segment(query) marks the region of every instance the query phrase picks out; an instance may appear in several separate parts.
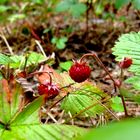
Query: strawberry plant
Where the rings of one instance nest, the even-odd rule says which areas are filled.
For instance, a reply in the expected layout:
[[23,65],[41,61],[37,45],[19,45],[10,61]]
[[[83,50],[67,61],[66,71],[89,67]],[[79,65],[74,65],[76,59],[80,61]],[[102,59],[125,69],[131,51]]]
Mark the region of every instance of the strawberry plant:
[[[0,63],[3,65],[9,74],[9,76],[5,75],[4,71],[1,71],[2,76],[0,83],[0,135],[0,139],[5,140],[13,140],[13,139],[17,140],[21,140],[36,139],[40,140],[45,139],[70,139],[80,134],[83,130],[84,129],[73,126],[52,124],[42,124],[40,121],[39,113],[40,111],[40,107],[43,105],[44,101],[44,97],[46,100],[46,95],[47,93],[47,98],[51,98],[54,97],[54,93],[55,93],[55,97],[58,93],[58,89],[51,83],[41,84],[38,87],[40,96],[36,96],[34,100],[30,102],[27,102],[25,95],[26,90],[23,90],[23,86],[19,84],[19,75],[16,74],[16,71],[14,71],[14,75],[10,72],[13,68],[17,70],[19,67],[23,62],[17,64],[11,57],[13,58],[15,56],[7,56],[3,54],[0,54],[2,59]],[[27,64],[24,68],[24,69],[27,73],[27,67],[28,68],[32,65],[29,65],[34,63],[33,59],[29,58],[26,63]],[[31,74],[28,73],[29,75],[25,78],[33,76],[34,74],[35,73]],[[36,55],[36,59],[38,55],[42,56],[40,55],[42,54],[36,54]],[[15,57],[20,58],[20,55]],[[11,78],[10,74],[14,76]],[[22,55],[22,59],[24,58]],[[7,66],[9,67],[7,70]]]
[[[116,117],[109,109],[111,102],[110,97],[105,93],[97,87],[92,84],[91,82],[85,81],[87,78],[77,83],[73,81],[67,72],[61,73],[59,74],[52,69],[48,65],[44,64],[44,68],[40,71],[36,71],[42,63],[49,63],[53,58],[49,57],[47,58],[41,54],[32,52],[26,55],[15,55],[9,56],[2,54],[0,54],[1,59],[0,64],[4,66],[1,69],[0,94],[0,129],[0,138],[3,140],[9,139],[10,140],[14,139],[17,140],[24,139],[24,140],[37,138],[38,140],[50,138],[49,139],[62,139],[70,139],[82,134],[85,130],[79,127],[69,125],[65,125],[71,121],[71,119],[85,117],[83,118],[95,117],[105,112],[112,113],[113,117]],[[40,108],[46,103],[56,97],[57,96],[58,100],[48,108],[48,111],[60,102],[61,102],[60,108],[65,111],[66,115],[68,113],[72,114],[72,118],[67,118],[63,123],[59,125],[55,124],[43,124],[39,121],[41,118],[41,112]],[[82,70],[83,74],[88,72],[88,78],[90,73],[90,68],[83,63],[84,57],[89,55],[89,54],[82,57],[80,67],[80,69],[82,64]],[[36,94],[31,101],[27,97],[28,91]],[[36,77],[39,84],[34,85],[32,77]],[[26,81],[30,78],[30,82]],[[63,130],[63,134],[61,133]]]
[[[117,56],[115,59],[119,61],[120,73],[120,79],[114,79],[102,62],[99,58],[97,54],[93,52],[85,54],[78,60],[69,66],[68,72],[64,72],[58,73],[52,68],[48,64],[52,65],[53,57],[47,57],[39,53],[31,52],[25,55],[7,55],[0,53],[0,64],[4,67],[1,67],[0,96],[0,111],[1,115],[0,120],[0,136],[2,140],[11,139],[19,140],[22,139],[26,140],[30,138],[31,139],[48,139],[46,138],[53,139],[54,136],[56,139],[70,139],[82,134],[85,130],[85,129],[79,127],[68,125],[70,121],[75,119],[92,118],[90,117],[96,118],[96,116],[103,114],[111,114],[116,120],[120,119],[115,115],[114,111],[117,112],[124,111],[126,116],[128,116],[127,107],[125,101],[126,98],[130,99],[140,104],[139,95],[134,95],[127,90],[123,86],[124,76],[123,72],[127,69],[134,73],[137,78],[139,77],[138,68],[138,56],[137,47],[139,47],[139,33],[129,33],[121,36],[113,49],[113,53]],[[106,73],[113,82],[114,89],[113,93],[106,93],[101,90],[90,81],[91,71],[92,69],[85,60],[85,59],[93,57],[98,64]],[[52,108],[59,104],[60,104],[60,109],[64,111],[66,115],[70,113],[72,117],[65,118],[63,123],[59,124],[46,124],[41,123],[42,112],[40,108],[46,106],[44,105],[52,101],[53,99],[57,100],[51,104],[47,109],[46,115]],[[28,91],[32,92],[33,96],[32,101],[27,98]],[[36,79],[37,84],[36,85],[34,79]],[[128,78],[126,82],[130,81]],[[60,132],[63,131],[63,134]]]
[[[123,34],[123,35],[119,37],[118,41],[116,41],[115,47],[112,49],[117,61],[121,61],[119,64],[122,69],[121,70],[121,78],[123,81],[124,77],[124,72],[123,68],[128,68],[128,71],[132,72],[133,74],[134,75],[129,78],[128,78],[123,82],[127,83],[132,84],[132,88],[136,90],[140,90],[139,81],[140,81],[139,72],[139,48],[140,44],[139,43],[140,37],[140,33],[132,32],[131,33]],[[129,99],[129,100],[133,100],[135,102],[140,103],[139,100],[139,94],[134,94],[130,91],[123,87],[121,87],[120,90],[121,95]],[[120,60],[124,59],[123,61]],[[130,69],[129,67],[130,65]]]
[[130,68],[128,70],[133,73],[134,73],[134,76],[131,77],[126,80],[125,82],[130,83],[132,84],[134,88],[138,89],[137,82],[138,84],[139,78],[139,47],[140,33],[132,32],[132,33],[121,35],[123,36],[120,36],[113,49],[113,53],[116,57],[116,60],[119,61],[121,61],[124,57],[128,58],[122,63],[126,63],[126,60],[129,64],[126,64],[125,65],[126,68],[126,65],[130,65],[131,64]]

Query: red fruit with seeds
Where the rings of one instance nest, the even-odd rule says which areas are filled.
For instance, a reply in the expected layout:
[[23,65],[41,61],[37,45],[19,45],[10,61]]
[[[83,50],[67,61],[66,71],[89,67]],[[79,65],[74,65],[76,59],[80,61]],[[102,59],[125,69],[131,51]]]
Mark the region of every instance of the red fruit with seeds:
[[48,82],[49,83],[41,84],[38,86],[38,93],[41,95],[45,95],[45,99],[52,99],[58,95],[59,93],[59,89],[55,84]]
[[133,59],[126,57],[121,61],[119,63],[120,68],[125,69],[125,68],[129,68],[132,64],[132,60]]
[[91,71],[90,67],[88,65],[87,66],[85,62],[75,62],[71,67],[69,70],[69,74],[70,76],[74,81],[79,83],[84,81],[89,78]]

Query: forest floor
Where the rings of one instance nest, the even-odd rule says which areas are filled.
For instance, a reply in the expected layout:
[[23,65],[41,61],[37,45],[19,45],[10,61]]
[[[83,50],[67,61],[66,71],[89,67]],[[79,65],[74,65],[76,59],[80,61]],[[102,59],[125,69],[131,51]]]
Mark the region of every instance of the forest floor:
[[[55,55],[55,62],[53,65],[53,69],[59,69],[59,63],[74,59],[74,60],[80,58],[84,54],[92,51],[96,52],[99,57],[107,68],[112,76],[117,79],[119,75],[119,68],[116,62],[111,50],[119,36],[124,33],[128,33],[134,31],[138,32],[140,28],[140,15],[131,7],[128,9],[124,7],[124,8],[120,10],[116,13],[116,17],[124,16],[128,20],[126,22],[119,20],[114,20],[108,19],[106,20],[95,17],[97,16],[89,15],[88,24],[88,28],[85,20],[74,19],[68,18],[65,22],[63,18],[63,14],[55,15],[51,14],[46,16],[46,21],[42,21],[39,17],[31,17],[30,19],[17,21],[14,23],[10,23],[5,25],[1,25],[1,32],[5,37],[8,43],[12,47],[14,54],[21,54],[28,51],[32,51],[41,52],[36,46],[37,45],[34,40],[38,38],[43,48],[43,49],[47,56],[51,55],[54,51]],[[89,59],[88,61],[93,67],[91,76],[92,82],[102,89],[103,91],[111,93],[113,89],[112,81],[106,79],[108,79],[106,74],[98,65],[93,59]],[[45,121],[52,122],[63,122],[63,117],[68,117],[64,115],[64,111],[60,110],[59,105],[55,107],[48,114],[45,119]],[[54,34],[57,36],[67,36],[68,40],[65,48],[61,50],[55,49],[51,42],[51,40]],[[129,101],[127,101],[127,107],[129,115],[140,116],[140,106]],[[87,127],[92,125],[97,124],[93,118],[85,122],[84,120],[78,121],[71,121],[72,124],[76,124],[80,126]],[[7,46],[4,41],[0,38],[0,52],[7,54],[9,54],[9,49],[8,51]],[[98,123],[101,121],[105,121],[103,116],[98,116]],[[65,32],[65,30],[69,29],[74,28],[74,32]],[[125,74],[126,77],[130,77],[132,74],[126,71]],[[124,113],[118,113],[117,116],[119,117],[124,115]],[[46,29],[52,29],[45,33],[43,31]],[[29,28],[29,33],[25,30]],[[129,89],[129,85],[127,85]]]

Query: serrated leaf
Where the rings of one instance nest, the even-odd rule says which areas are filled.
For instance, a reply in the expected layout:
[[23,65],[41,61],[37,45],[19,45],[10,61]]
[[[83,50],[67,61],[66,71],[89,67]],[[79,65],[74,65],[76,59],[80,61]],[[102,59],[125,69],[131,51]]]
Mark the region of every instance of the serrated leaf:
[[139,72],[140,66],[140,32],[136,33],[137,32],[130,32],[132,33],[124,34],[123,35],[119,37],[118,41],[116,41],[114,48],[111,50],[113,50],[113,54],[116,56],[116,60],[119,61],[123,58],[126,57],[131,57],[133,62],[131,66],[128,70],[132,72],[137,76],[140,76],[140,70]]
[[30,52],[27,57],[23,56],[24,55],[21,55],[17,56],[19,55],[14,55],[9,58],[12,60],[12,63],[10,63],[10,67],[12,68],[16,68],[14,69],[18,68],[22,69],[24,67],[26,59],[27,58],[27,62],[26,66],[29,67],[27,66],[37,65],[38,63],[42,63],[41,62],[46,60],[46,59],[42,54],[34,52]]
[[61,125],[56,125],[58,124],[53,125],[53,124],[48,125],[38,124],[30,124],[26,125],[19,125],[11,127],[11,130],[5,130],[0,137],[3,140],[35,140],[70,140],[76,137],[84,134],[85,133],[85,129],[80,128],[75,126]]
[[27,63],[28,64],[26,65],[37,64],[42,61],[46,59],[45,58],[42,54],[34,52],[31,52],[28,57]]
[[120,94],[125,97],[128,98],[128,99],[133,101],[139,104],[140,104],[140,95],[138,94],[134,94],[132,93],[128,90],[124,88],[120,88]]
[[76,90],[71,92],[63,101],[61,105],[61,108],[65,110],[66,112],[70,112],[73,115],[80,113],[81,116],[87,116],[85,115],[92,116],[96,116],[97,114],[104,113],[102,112],[106,109],[102,106],[102,101],[101,101],[106,95],[100,90],[92,85],[88,83],[84,84],[86,85],[80,85],[81,87],[76,89]]
[[7,65],[13,61],[7,56],[1,53],[0,54],[0,64],[5,65]]
[[140,90],[140,76],[133,76],[125,80],[125,84],[126,83],[132,84],[133,88],[137,89],[135,90]]
[[21,66],[24,61],[25,63],[25,57],[21,55],[20,56],[16,55],[14,55],[9,58],[12,59],[13,62],[11,64],[10,62],[10,67],[13,68],[19,68],[20,66],[20,64]]

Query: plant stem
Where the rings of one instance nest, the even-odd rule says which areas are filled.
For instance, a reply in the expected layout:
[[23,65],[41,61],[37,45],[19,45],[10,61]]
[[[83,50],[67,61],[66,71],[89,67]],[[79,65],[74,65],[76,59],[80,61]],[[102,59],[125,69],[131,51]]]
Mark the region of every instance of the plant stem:
[[69,92],[68,94],[64,96],[53,104],[52,106],[48,108],[47,112],[48,112],[61,101],[67,96],[68,96]]
[[114,86],[114,89],[116,93],[117,89],[115,82],[116,83],[112,76],[110,74],[108,70],[104,65],[95,52],[91,52],[93,53],[88,53],[83,55],[80,60],[80,62],[82,62],[84,58],[88,56],[92,56],[96,61],[104,70],[108,75],[113,82]]
[[88,26],[89,22],[88,24],[89,18],[88,16],[89,12],[89,4],[90,4],[88,0],[87,0],[86,5],[87,5],[86,16],[86,32],[88,37],[89,28],[88,30]]
[[124,109],[125,115],[127,118],[129,116],[127,110],[125,101],[123,96],[121,94],[120,97],[121,98]]
[[[128,113],[125,101],[123,95],[120,94],[120,97],[122,101],[123,109],[124,107],[125,116],[128,117],[129,116]],[[120,77],[121,83],[124,79],[124,72],[122,68],[121,69]],[[120,89],[120,87],[118,88]],[[120,91],[121,90],[119,90],[119,91]]]

